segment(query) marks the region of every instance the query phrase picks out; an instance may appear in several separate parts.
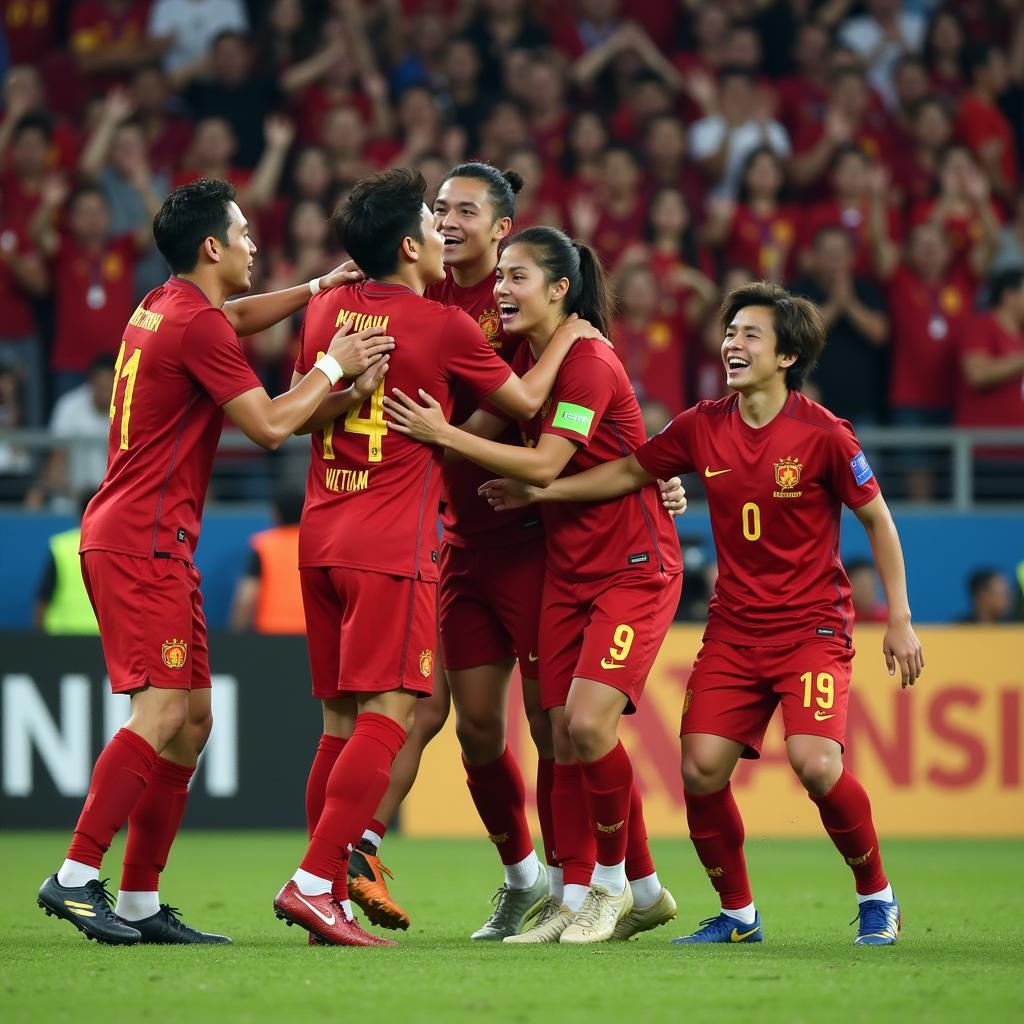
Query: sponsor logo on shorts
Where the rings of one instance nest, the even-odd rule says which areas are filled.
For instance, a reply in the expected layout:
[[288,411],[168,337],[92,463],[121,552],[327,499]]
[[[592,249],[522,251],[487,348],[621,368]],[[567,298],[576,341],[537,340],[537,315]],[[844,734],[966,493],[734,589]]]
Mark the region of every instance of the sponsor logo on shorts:
[[773,497],[780,498],[799,498],[803,492],[794,489],[801,483],[802,465],[796,457],[786,457],[775,462],[774,467],[775,482],[780,490],[773,491]]
[[867,862],[872,856],[874,852],[874,848],[870,848],[865,854],[855,857],[849,857],[845,859],[850,866],[858,866]]
[[419,671],[423,677],[428,678],[432,675],[433,669],[433,651],[429,649],[424,649],[419,656]]
[[596,824],[597,830],[602,833],[613,834],[619,831],[624,826],[624,820],[619,820],[618,822],[608,825],[598,822]]
[[631,554],[627,556],[627,563],[630,565],[634,565],[648,563],[650,559],[649,552],[644,552],[640,553]]
[[532,652],[528,652],[528,661],[531,663],[537,662],[539,660],[539,656]]
[[816,635],[821,636],[834,637],[836,634],[835,628],[819,627],[815,631]]
[[603,658],[600,663],[602,668],[608,670],[621,669],[625,667],[625,665],[615,662],[608,658]]
[[826,714],[819,710],[816,710],[814,714],[815,720],[819,722],[823,722],[835,717],[835,713]]
[[187,657],[187,653],[188,643],[175,639],[163,642],[161,654],[164,665],[170,669],[174,670],[178,670],[184,667]]

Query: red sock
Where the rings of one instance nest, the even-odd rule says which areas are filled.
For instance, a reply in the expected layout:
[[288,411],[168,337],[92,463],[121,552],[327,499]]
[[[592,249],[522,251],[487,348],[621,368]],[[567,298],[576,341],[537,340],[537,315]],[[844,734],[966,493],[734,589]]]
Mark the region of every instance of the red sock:
[[616,865],[624,861],[629,833],[627,825],[633,782],[633,773],[630,758],[619,741],[609,753],[595,761],[581,763],[582,773],[596,846],[596,862],[607,866]]
[[99,756],[94,766],[88,793],[67,854],[68,859],[99,868],[114,836],[126,822],[145,788],[157,754],[145,739],[123,727],[115,734]]
[[557,858],[563,869],[563,883],[589,886],[596,857],[596,849],[583,786],[582,770],[579,764],[564,765],[556,762],[553,766],[552,804]]
[[164,870],[170,849],[181,824],[189,794],[189,783],[195,770],[195,766],[184,766],[157,756],[144,792],[136,803],[129,816],[126,846],[120,888],[123,892],[152,892],[158,890],[160,873]]
[[845,769],[839,779],[828,793],[821,797],[810,794],[810,798],[817,804],[823,825],[835,845],[853,871],[857,892],[862,895],[874,893],[886,888],[888,883],[883,867],[877,836],[873,823],[869,798],[863,786]]
[[506,865],[515,864],[526,858],[533,850],[533,843],[525,813],[525,787],[518,765],[507,746],[502,755],[494,761],[481,765],[471,765],[463,757],[463,764],[467,774],[467,784],[478,814],[498,852],[502,863]]
[[387,831],[387,825],[375,818],[372,818],[366,828],[366,830],[373,831],[382,841]]
[[311,837],[322,813],[326,797],[327,781],[336,760],[347,742],[345,738],[322,734],[309,773],[306,790],[306,814],[308,835]]
[[301,865],[302,869],[322,878],[339,879],[349,845],[357,842],[387,789],[392,765],[407,736],[405,730],[391,719],[377,713],[363,712],[358,715],[353,734],[336,760],[327,783],[325,806]]
[[737,909],[753,903],[743,850],[744,834],[743,822],[731,791],[731,786],[727,784],[725,788],[715,793],[703,794],[684,792],[690,835],[699,857],[715,889],[719,893],[723,909]]
[[625,861],[626,878],[633,881],[653,875],[656,869],[648,847],[648,838],[644,816],[642,798],[634,780],[632,788],[629,810],[627,843]]
[[554,769],[554,761],[550,758],[540,758],[538,762],[536,784],[536,801],[546,864],[550,866],[558,866],[558,861],[555,855],[555,835],[552,805],[552,792]]

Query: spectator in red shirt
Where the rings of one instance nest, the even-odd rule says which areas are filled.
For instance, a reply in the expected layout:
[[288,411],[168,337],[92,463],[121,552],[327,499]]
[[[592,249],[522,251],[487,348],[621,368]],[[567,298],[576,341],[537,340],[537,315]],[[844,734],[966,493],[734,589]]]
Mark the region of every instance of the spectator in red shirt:
[[150,64],[138,70],[133,79],[131,91],[135,107],[135,116],[142,127],[146,139],[149,162],[155,173],[163,174],[173,178],[179,169],[183,155],[188,151],[192,135],[192,124],[187,118],[172,112],[172,96],[166,75],[159,64]]
[[[991,306],[989,311],[977,317],[960,342],[960,378],[957,392],[956,424],[967,427],[1024,428],[1024,269],[1002,271],[992,279],[989,289]],[[1018,449],[981,448],[975,452],[977,461],[976,492],[979,496],[1024,499],[1024,451]]]
[[2,31],[7,43],[12,65],[37,65],[53,51],[63,14],[63,5],[57,0],[6,0],[2,5]]
[[819,21],[803,21],[799,26],[792,54],[795,71],[781,79],[777,85],[780,119],[793,139],[801,138],[808,132],[808,125],[823,123],[829,96],[829,69],[828,58],[830,35],[828,28]]
[[639,165],[633,150],[621,145],[611,145],[604,153],[601,163],[601,203],[596,209],[596,218],[590,210],[580,219],[580,203],[572,208],[574,230],[582,240],[592,242],[608,266],[613,268],[630,242],[641,235],[646,212]]
[[[804,270],[810,269],[813,246],[819,231],[826,227],[840,227],[849,235],[854,253],[854,274],[869,279],[877,277],[872,241],[870,217],[873,203],[872,189],[882,165],[873,164],[863,151],[850,143],[836,151],[831,179],[833,197],[812,205],[804,219],[802,237],[803,252],[801,261]],[[888,174],[884,188],[877,189],[885,220],[886,237],[894,244],[901,244],[903,236],[902,220],[897,209],[889,202]]]
[[[974,306],[974,290],[969,281],[952,269],[952,255],[946,235],[937,224],[924,222],[911,229],[905,262],[882,267],[888,290],[890,322],[891,371],[889,397],[892,424],[905,427],[947,426],[951,423],[954,403],[957,355]],[[915,501],[931,501],[935,492],[935,455],[916,448],[900,458],[900,466],[907,476],[907,495]]]
[[[52,260],[56,319],[51,361],[55,399],[86,381],[86,373],[97,356],[117,353],[121,333],[134,307],[134,269],[140,254],[153,244],[151,220],[132,234],[110,236],[110,211],[102,189],[93,185],[80,186],[69,198],[66,183],[54,176],[44,183],[42,201],[30,228],[41,251]],[[67,229],[61,233],[54,220],[67,198]],[[160,209],[158,202],[152,216]]]
[[570,112],[566,102],[566,85],[561,63],[551,54],[538,54],[531,59],[527,69],[525,99],[532,142],[545,165],[555,165],[563,156],[566,130],[570,117]]
[[970,150],[962,144],[951,144],[941,155],[938,168],[939,193],[936,198],[918,203],[910,210],[910,224],[928,221],[939,226],[949,239],[954,267],[958,272],[972,280],[975,285],[986,277],[998,245],[1001,227],[999,216],[990,198],[990,185],[987,177],[977,164]]
[[909,137],[894,155],[891,163],[894,184],[904,205],[909,207],[930,199],[936,190],[940,158],[953,136],[953,120],[948,102],[937,96],[928,96],[918,102],[909,114]]
[[703,179],[697,167],[688,160],[688,143],[685,126],[679,118],[672,114],[661,114],[651,118],[644,124],[643,155],[650,188],[676,188],[682,192],[691,211],[700,216],[703,210]]
[[785,170],[780,158],[769,146],[753,150],[742,169],[738,203],[722,197],[713,201],[704,233],[705,242],[715,248],[724,247],[727,265],[748,267],[757,278],[783,283],[789,279],[793,271],[799,220],[798,209],[783,200]]
[[262,6],[262,14],[257,31],[256,41],[262,64],[280,73],[307,59],[313,51],[316,31],[311,19],[306,18],[302,0],[271,0]]
[[49,169],[73,170],[77,159],[77,138],[75,130],[66,118],[54,114],[48,107],[42,78],[36,68],[24,65],[17,65],[9,68],[3,78],[3,118],[0,122],[0,155],[5,154],[13,130],[23,117],[31,114],[45,119],[50,126],[47,165]]
[[567,129],[567,145],[561,167],[561,175],[564,186],[561,192],[564,207],[563,222],[570,223],[569,211],[578,197],[591,198],[600,190],[601,172],[601,160],[610,140],[606,124],[596,112],[584,108],[575,114]]
[[523,107],[518,101],[507,99],[497,99],[491,107],[486,118],[481,127],[481,140],[480,159],[495,166],[503,165],[508,155],[512,150],[529,144],[529,125]]
[[39,203],[41,182],[48,172],[48,157],[52,128],[50,121],[43,115],[27,114],[11,127],[9,147],[5,150],[0,147],[0,156],[5,157],[0,175],[0,209],[8,228],[24,232]]
[[621,312],[613,327],[612,339],[642,406],[653,400],[671,411],[687,407],[686,357],[685,339],[678,319],[663,315],[659,307],[659,288],[657,279],[650,267],[642,263],[632,263],[621,270],[617,277],[616,288]]
[[934,89],[949,100],[958,101],[966,89],[963,71],[963,53],[967,36],[964,26],[957,11],[950,7],[940,7],[933,14],[927,28],[922,53]]
[[88,90],[92,94],[101,93],[118,84],[126,84],[135,70],[162,57],[169,45],[169,40],[146,37],[150,0],[81,0],[72,7],[69,48],[76,58],[77,68],[86,81]]
[[998,106],[997,100],[1010,85],[1006,55],[997,47],[976,43],[969,46],[966,61],[970,89],[961,104],[956,126],[957,135],[968,144],[986,172],[997,196],[1006,203],[1016,198],[1018,179],[1016,144],[1011,124]]

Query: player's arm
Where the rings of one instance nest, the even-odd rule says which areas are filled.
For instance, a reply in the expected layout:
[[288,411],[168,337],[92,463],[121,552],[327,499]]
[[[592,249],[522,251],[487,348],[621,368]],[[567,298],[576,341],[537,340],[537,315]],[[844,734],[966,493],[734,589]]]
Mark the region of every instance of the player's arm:
[[[543,434],[535,448],[504,444],[468,432],[448,423],[440,404],[423,390],[418,390],[422,405],[418,404],[398,389],[394,389],[390,398],[385,396],[383,403],[389,418],[389,427],[422,443],[438,445],[491,471],[543,487],[559,475],[576,450],[574,442],[553,434]],[[499,417],[490,417],[500,422]]]
[[[548,484],[523,483],[516,479],[503,478],[488,481],[479,488],[479,493],[498,511],[523,507],[534,502],[567,501],[595,501],[613,499],[638,490],[655,480],[632,455],[602,464],[580,473],[554,479]],[[685,497],[681,485],[676,489],[673,484],[679,485],[678,477],[662,485],[663,490],[670,489],[679,514],[685,509]]]
[[[309,283],[281,290],[235,299],[224,304],[223,311],[238,336],[247,336],[258,333],[289,317],[303,308],[314,293]],[[317,291],[324,290],[341,285],[357,282],[363,278],[362,272],[354,262],[349,260],[337,267],[329,273],[315,280],[319,283]]]
[[554,334],[536,364],[521,378],[512,372],[504,384],[487,396],[489,402],[516,419],[530,420],[538,413],[554,386],[557,375],[563,361],[576,341],[585,338],[604,338],[593,325],[573,314]]
[[[351,386],[339,392],[331,392],[323,399],[311,417],[293,432],[298,435],[305,435],[323,429],[348,412],[353,407],[357,408],[370,397],[386,373],[389,365],[389,355],[385,354],[378,362],[370,367],[354,381]],[[293,370],[291,388],[295,387],[307,376]]]
[[904,559],[896,527],[884,498],[879,494],[865,504],[853,510],[865,529],[870,541],[876,566],[885,592],[889,613],[888,624],[883,641],[883,650],[890,675],[894,675],[898,663],[901,673],[901,685],[905,687],[914,683],[923,670],[924,663],[921,645],[911,625],[911,613],[908,599]]

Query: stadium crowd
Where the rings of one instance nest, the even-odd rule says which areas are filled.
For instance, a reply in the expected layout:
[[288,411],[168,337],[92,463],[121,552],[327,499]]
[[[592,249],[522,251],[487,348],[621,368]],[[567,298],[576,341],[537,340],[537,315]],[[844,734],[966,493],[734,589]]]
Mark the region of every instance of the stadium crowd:
[[[355,180],[379,168],[415,164],[435,187],[451,164],[476,157],[523,174],[515,227],[549,223],[595,245],[612,273],[619,306],[613,341],[637,389],[651,433],[687,404],[724,393],[716,308],[722,292],[753,278],[776,280],[822,305],[830,339],[809,391],[856,427],[1024,427],[1024,14],[1020,0],[722,0],[649,0],[628,6],[619,0],[267,0],[2,0],[3,113],[0,122],[0,427],[49,426],[70,447],[39,457],[8,443],[0,445],[2,496],[38,507],[58,507],[99,482],[104,465],[74,451],[90,437],[105,437],[114,353],[136,302],[167,275],[149,230],[153,215],[170,188],[205,175],[233,181],[258,247],[256,289],[285,287],[319,274],[342,259],[328,234],[326,216]],[[929,500],[947,487],[942,457],[926,450],[889,456],[892,496]],[[297,346],[297,321],[252,338],[247,354],[272,392],[286,389]],[[991,495],[1021,493],[1020,454],[981,451]],[[269,495],[268,455],[237,457],[254,489],[221,488],[220,497]]]

